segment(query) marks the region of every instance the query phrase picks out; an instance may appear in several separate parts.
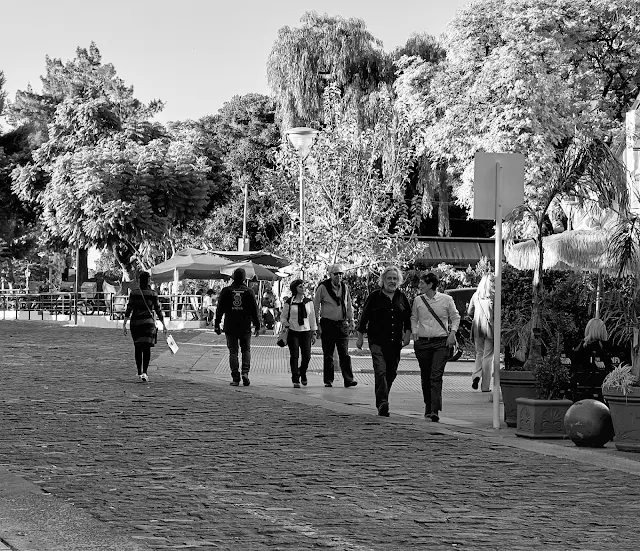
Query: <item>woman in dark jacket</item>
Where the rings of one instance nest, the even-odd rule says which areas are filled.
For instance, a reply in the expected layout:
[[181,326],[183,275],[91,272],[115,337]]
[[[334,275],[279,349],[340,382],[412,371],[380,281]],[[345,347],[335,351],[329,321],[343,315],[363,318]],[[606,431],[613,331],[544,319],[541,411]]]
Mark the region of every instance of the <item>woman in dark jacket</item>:
[[131,291],[126,308],[123,325],[123,333],[127,335],[127,322],[131,316],[130,327],[135,349],[135,359],[139,378],[143,383],[148,381],[147,371],[150,360],[150,350],[157,340],[157,328],[153,312],[155,312],[162,324],[164,335],[167,331],[157,293],[149,287],[150,273],[145,271],[139,274],[139,288]]

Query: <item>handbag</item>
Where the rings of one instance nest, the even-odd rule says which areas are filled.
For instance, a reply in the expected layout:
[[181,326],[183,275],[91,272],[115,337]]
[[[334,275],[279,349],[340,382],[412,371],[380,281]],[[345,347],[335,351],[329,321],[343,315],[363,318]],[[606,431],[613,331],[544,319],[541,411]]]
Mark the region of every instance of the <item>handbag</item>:
[[[462,350],[458,347],[457,337],[453,346],[448,346],[448,355],[446,359],[448,361],[456,361],[460,358],[462,354]],[[432,308],[429,304],[424,295],[420,295],[420,297],[423,301],[425,305],[432,315],[438,322],[444,331],[448,333],[447,329],[440,318],[436,314]]]
[[[287,341],[289,329],[288,327],[282,326],[278,335],[276,343],[279,347],[284,347],[287,345]],[[286,302],[289,306],[287,317],[287,322],[291,321],[290,320],[291,310],[291,304],[292,300],[289,300],[289,302]]]

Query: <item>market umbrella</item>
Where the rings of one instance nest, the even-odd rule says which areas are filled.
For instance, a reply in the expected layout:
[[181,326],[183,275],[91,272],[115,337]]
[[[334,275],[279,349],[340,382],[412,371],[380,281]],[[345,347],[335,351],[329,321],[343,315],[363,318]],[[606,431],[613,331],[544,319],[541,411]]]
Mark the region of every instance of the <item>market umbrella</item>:
[[187,254],[186,255],[177,253],[171,258],[151,268],[150,271],[155,282],[159,283],[187,278],[192,279],[221,279],[220,268],[230,263],[229,260],[220,256],[199,251],[197,253]]
[[280,279],[280,277],[270,270],[259,264],[249,261],[245,261],[241,262],[236,262],[228,264],[221,268],[220,269],[220,273],[231,277],[235,269],[240,268],[244,269],[248,279],[256,279],[260,281],[274,281]]
[[239,262],[250,261],[268,268],[283,268],[291,264],[289,260],[276,254],[260,250],[258,251],[212,251],[212,253],[227,258],[233,262]]

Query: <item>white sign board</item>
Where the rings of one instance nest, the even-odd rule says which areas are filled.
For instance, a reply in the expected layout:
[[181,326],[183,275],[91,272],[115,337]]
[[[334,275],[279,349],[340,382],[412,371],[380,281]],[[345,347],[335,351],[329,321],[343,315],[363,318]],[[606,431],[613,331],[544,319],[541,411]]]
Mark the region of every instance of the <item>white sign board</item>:
[[502,167],[500,193],[498,198],[502,213],[507,214],[517,206],[523,204],[524,194],[524,155],[512,153],[495,153],[479,152],[475,154],[474,169],[474,202],[472,218],[494,220],[496,209],[496,188],[498,176],[497,171],[498,164]]

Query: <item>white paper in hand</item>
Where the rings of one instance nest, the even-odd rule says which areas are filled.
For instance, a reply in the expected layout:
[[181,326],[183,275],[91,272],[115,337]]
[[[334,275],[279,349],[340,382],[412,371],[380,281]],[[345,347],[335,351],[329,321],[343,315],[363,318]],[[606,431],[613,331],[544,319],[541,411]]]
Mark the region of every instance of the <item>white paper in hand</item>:
[[171,334],[168,334],[166,340],[169,348],[173,354],[176,354],[179,348]]

